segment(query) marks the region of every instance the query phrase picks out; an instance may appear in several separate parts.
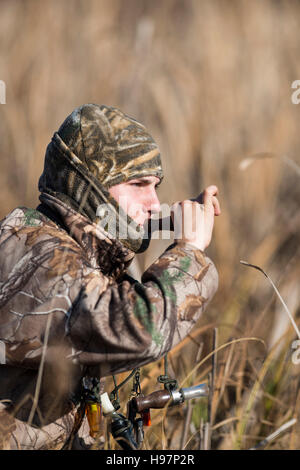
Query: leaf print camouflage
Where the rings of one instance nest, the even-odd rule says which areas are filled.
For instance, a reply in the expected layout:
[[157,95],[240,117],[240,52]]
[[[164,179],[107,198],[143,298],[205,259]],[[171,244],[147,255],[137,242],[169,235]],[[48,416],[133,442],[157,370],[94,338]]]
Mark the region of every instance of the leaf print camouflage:
[[0,445],[24,449],[42,449],[54,442],[57,446],[69,433],[74,420],[79,387],[82,377],[88,375],[97,377],[102,381],[108,375],[121,373],[157,360],[187,336],[210,302],[218,288],[218,274],[214,265],[206,255],[192,245],[182,243],[172,244],[144,273],[139,283],[125,272],[136,254],[141,248],[143,233],[135,238],[133,221],[125,214],[120,217],[119,228],[131,226],[133,231],[128,233],[128,239],[122,241],[105,231],[98,222],[97,209],[99,204],[110,203],[112,214],[120,209],[107,190],[110,185],[141,175],[155,175],[162,179],[162,171],[158,146],[143,126],[114,108],[95,105],[84,105],[73,112],[53,137],[47,149],[44,170],[39,183],[41,205],[36,209],[18,207],[0,222],[0,340],[3,347],[0,368],[0,401],[8,418],[4,438],[0,427]]
[[151,302],[147,304],[147,296],[145,292],[143,292],[144,289],[142,284],[138,283],[135,283],[135,288],[138,293],[140,293],[140,296],[137,296],[134,307],[134,313],[146,330],[151,336],[156,345],[160,346],[163,342],[163,338],[156,328],[155,323],[152,319],[153,318],[149,315],[149,311],[156,315],[157,311],[155,304]]
[[108,188],[114,185],[142,176],[156,176],[161,180],[163,176],[159,147],[143,125],[116,108],[103,105],[87,104],[74,110],[66,119],[54,135],[47,148],[44,169],[39,181],[39,189],[41,193],[51,195],[59,199],[94,222],[101,222],[101,218],[97,213],[97,208],[106,203],[113,219],[117,224],[113,235],[126,233],[127,237],[121,240],[127,247],[135,252],[147,249],[147,244],[144,238],[144,230],[122,211],[116,201],[109,195]]
[[37,210],[33,209],[28,209],[24,211],[25,225],[28,226],[35,226],[39,225],[40,221],[40,214]]

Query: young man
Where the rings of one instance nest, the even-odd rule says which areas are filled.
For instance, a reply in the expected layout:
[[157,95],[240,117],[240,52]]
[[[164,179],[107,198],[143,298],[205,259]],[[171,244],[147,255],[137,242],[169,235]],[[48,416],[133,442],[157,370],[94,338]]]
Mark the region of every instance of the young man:
[[183,233],[144,273],[139,283],[125,273],[135,254],[145,250],[149,241],[145,235],[145,227],[152,214],[159,211],[160,205],[155,191],[163,176],[158,147],[143,125],[114,108],[89,104],[74,110],[54,135],[46,151],[44,170],[39,182],[40,204],[36,210],[20,207],[12,211],[0,224],[0,310],[1,372],[0,395],[0,445],[23,449],[52,447],[55,440],[59,446],[68,435],[73,425],[76,402],[82,378],[89,376],[101,379],[109,375],[131,370],[160,358],[188,334],[216,292],[218,281],[217,270],[204,253],[211,239],[215,215],[220,213],[216,186],[209,186],[201,196],[201,206],[195,201],[182,201],[173,205],[173,221],[188,216],[194,226],[192,233]]

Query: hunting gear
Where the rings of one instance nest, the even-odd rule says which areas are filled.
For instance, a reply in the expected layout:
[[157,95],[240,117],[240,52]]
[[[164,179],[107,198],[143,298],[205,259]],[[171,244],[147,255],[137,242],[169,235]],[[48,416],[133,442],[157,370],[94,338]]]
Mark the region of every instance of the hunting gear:
[[[91,445],[99,427],[101,404],[98,397],[104,394],[104,377],[139,368],[164,356],[189,333],[213,297],[218,287],[218,275],[214,265],[204,252],[206,245],[194,240],[176,240],[144,273],[140,283],[126,272],[136,253],[144,251],[149,244],[149,237],[145,237],[144,227],[135,222],[120,206],[109,190],[115,186],[142,177],[163,178],[159,148],[143,125],[115,108],[88,104],[74,110],[55,133],[46,150],[44,169],[39,181],[40,204],[36,209],[17,207],[0,222],[0,342],[2,349],[0,364],[0,448],[33,449],[62,448],[67,439],[72,448],[86,448]],[[206,192],[204,204],[215,206],[215,190]],[[107,210],[104,215],[97,209],[104,204]]]
[[[118,412],[119,407],[115,402],[111,402],[107,392],[101,395],[100,400],[102,407],[103,415],[110,417],[111,421],[109,429],[113,437],[124,450],[136,450],[141,448],[144,438],[144,427],[151,426],[151,421],[150,410],[166,408],[170,406],[180,405],[187,400],[203,397],[208,397],[210,384],[204,383],[192,387],[184,388],[179,388],[176,379],[171,379],[167,374],[167,365],[168,361],[166,353],[165,358],[165,375],[158,376],[157,381],[164,384],[164,389],[155,391],[146,396],[142,392],[139,380],[140,376],[139,368],[135,370],[134,384],[132,392],[133,396],[127,401],[127,418]],[[109,396],[113,396],[113,391]]]

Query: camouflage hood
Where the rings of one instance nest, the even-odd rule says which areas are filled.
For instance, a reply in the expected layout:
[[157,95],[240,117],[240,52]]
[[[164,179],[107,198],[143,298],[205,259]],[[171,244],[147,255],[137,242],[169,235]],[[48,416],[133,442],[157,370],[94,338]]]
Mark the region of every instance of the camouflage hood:
[[[100,269],[102,273],[116,280],[124,273],[131,263],[134,257],[135,253],[124,245],[118,240],[113,240],[109,238],[108,233],[104,231],[102,227],[92,222],[85,216],[75,211],[63,202],[44,192],[40,197],[42,204],[37,209],[28,212],[29,224],[39,216],[38,210],[67,231],[69,236],[81,247],[89,264],[95,269]],[[41,210],[46,204],[47,210]]]
[[[111,186],[143,176],[156,176],[161,180],[163,176],[159,150],[155,142],[143,125],[115,108],[90,104],[86,104],[74,110],[67,118],[53,137],[47,148],[43,173],[39,181],[39,190],[42,194],[48,194],[60,200],[77,212],[89,218],[91,222],[101,224],[112,238],[119,238],[122,233],[122,242],[126,247],[135,252],[145,251],[150,241],[145,238],[144,229],[135,223],[121,208],[108,191]],[[102,208],[105,203],[105,211],[98,210]],[[45,197],[42,203],[47,204]]]

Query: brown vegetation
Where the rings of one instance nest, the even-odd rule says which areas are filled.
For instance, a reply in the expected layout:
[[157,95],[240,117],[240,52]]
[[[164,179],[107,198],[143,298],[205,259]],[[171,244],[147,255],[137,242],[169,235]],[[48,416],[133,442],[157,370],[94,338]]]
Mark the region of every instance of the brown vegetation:
[[[297,336],[269,281],[259,272],[239,263],[241,259],[262,267],[273,280],[299,325],[299,264],[300,136],[298,129],[300,107],[291,102],[291,83],[300,77],[299,2],[295,1],[155,0],[75,0],[63,2],[59,0],[1,0],[0,5],[0,79],[6,82],[6,104],[0,105],[0,173],[1,217],[17,205],[36,206],[38,201],[37,182],[43,166],[43,157],[47,143],[66,115],[78,105],[89,102],[115,105],[144,122],[160,145],[166,176],[159,193],[162,202],[168,203],[195,195],[210,183],[218,185],[222,215],[216,219],[214,238],[208,252],[219,270],[220,286],[217,295],[188,342],[184,341],[169,357],[173,372],[184,386],[206,380],[212,368],[211,358],[204,360],[212,351],[213,328],[218,327],[218,353],[212,410],[211,449],[244,449],[250,447],[293,417],[299,419],[299,367],[291,362],[291,344]],[[146,433],[145,448],[203,448],[203,425],[207,418],[207,407],[204,399],[190,405],[166,410],[164,414],[153,412],[153,425]],[[266,448],[295,449],[300,445],[299,422]],[[147,393],[160,386],[155,382],[163,367],[162,361],[141,370],[143,390]],[[138,258],[140,268],[145,269],[169,243],[166,239],[152,242],[149,252]],[[121,397],[124,404],[128,387]]]

